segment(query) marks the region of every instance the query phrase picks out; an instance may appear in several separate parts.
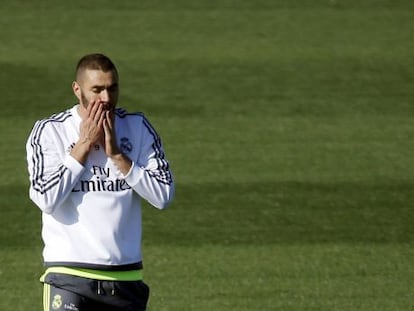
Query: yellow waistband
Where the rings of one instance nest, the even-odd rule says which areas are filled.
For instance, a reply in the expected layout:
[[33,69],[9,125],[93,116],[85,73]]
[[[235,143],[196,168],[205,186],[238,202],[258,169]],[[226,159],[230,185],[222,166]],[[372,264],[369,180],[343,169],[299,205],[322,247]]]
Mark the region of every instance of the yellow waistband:
[[108,271],[88,269],[68,267],[49,267],[41,277],[39,280],[43,282],[45,278],[48,273],[58,273],[71,275],[86,278],[98,280],[115,281],[137,281],[143,279],[142,270],[120,271]]

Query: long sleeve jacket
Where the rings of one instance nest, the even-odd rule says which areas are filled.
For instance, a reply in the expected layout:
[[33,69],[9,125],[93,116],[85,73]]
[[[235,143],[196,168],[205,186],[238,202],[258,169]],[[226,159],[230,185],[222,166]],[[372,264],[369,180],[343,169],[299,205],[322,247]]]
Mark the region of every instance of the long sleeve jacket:
[[98,143],[91,152],[85,164],[80,164],[69,154],[79,137],[79,127],[81,120],[76,107],[36,122],[26,143],[28,169],[30,181],[30,198],[42,210],[42,236],[44,243],[43,257],[46,265],[59,265],[105,269],[125,269],[129,267],[140,267],[142,258],[141,249],[141,199],[143,198],[157,208],[164,209],[170,203],[174,195],[174,183],[160,138],[145,116],[140,113],[127,113],[124,109],[116,108],[115,129],[118,145],[123,153],[130,158],[133,163],[129,172],[124,176],[106,155],[102,147]]

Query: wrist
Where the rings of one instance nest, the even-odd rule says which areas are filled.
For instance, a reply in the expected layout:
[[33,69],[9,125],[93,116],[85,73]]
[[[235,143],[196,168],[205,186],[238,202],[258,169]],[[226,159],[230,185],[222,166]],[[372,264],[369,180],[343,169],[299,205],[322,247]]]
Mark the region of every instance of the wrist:
[[118,168],[123,175],[126,175],[129,171],[132,165],[132,162],[128,157],[121,153],[117,153],[117,154],[110,155],[109,157],[112,161]]
[[93,142],[87,139],[80,139],[74,146],[70,152],[70,155],[76,159],[76,160],[82,164],[84,164],[86,161],[89,153],[94,144]]

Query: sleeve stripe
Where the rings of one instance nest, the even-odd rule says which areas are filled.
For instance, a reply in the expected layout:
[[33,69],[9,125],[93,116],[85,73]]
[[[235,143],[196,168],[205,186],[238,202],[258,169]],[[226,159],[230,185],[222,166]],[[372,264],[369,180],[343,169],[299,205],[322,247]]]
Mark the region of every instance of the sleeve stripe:
[[40,143],[40,139],[44,131],[46,125],[50,122],[63,122],[73,115],[69,111],[65,111],[54,115],[46,119],[37,122],[33,130],[33,134],[31,140],[31,145],[33,150],[32,161],[34,169],[33,170],[33,176],[32,183],[33,189],[43,194],[47,191],[55,186],[59,181],[59,180],[66,171],[67,169],[65,166],[61,165],[56,172],[45,181],[44,174],[44,157],[41,144]]
[[133,113],[129,113],[125,110],[121,108],[117,108],[115,111],[118,117],[123,118],[130,115],[137,115],[142,117],[144,126],[148,129],[149,133],[153,136],[154,142],[152,146],[155,153],[157,162],[158,170],[154,171],[149,171],[147,172],[159,182],[164,184],[171,185],[173,181],[171,173],[169,170],[169,164],[165,159],[165,155],[162,147],[162,143],[160,137],[155,130],[143,113],[139,112]]
[[168,185],[172,184],[172,178],[171,174],[169,170],[169,164],[165,159],[165,155],[163,151],[160,137],[152,126],[147,119],[143,115],[143,123],[153,137],[154,138],[154,142],[152,146],[156,155],[157,162],[158,166],[158,171],[154,172],[149,172],[150,175],[155,178],[160,182]]

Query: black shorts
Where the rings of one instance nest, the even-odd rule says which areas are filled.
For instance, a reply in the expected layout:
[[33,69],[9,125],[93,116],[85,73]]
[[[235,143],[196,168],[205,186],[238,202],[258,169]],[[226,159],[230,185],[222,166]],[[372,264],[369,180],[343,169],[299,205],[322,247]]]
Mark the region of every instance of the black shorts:
[[94,280],[70,275],[55,273],[50,273],[45,277],[44,284],[43,301],[44,311],[91,311],[95,310],[104,311],[145,311],[149,297],[149,287],[142,281],[108,281]]

